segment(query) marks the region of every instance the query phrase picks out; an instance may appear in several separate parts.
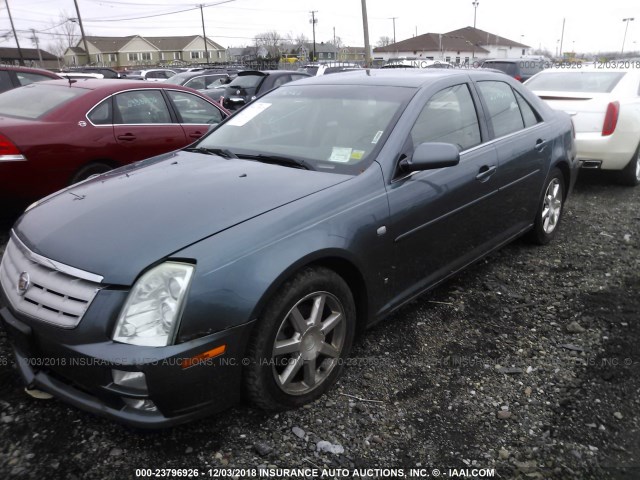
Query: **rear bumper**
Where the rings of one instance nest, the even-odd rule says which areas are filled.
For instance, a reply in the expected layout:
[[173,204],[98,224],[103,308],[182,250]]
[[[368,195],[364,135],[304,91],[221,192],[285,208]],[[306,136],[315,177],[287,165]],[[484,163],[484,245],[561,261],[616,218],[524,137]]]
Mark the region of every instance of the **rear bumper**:
[[[39,334],[37,321],[20,318],[7,308],[1,308],[0,313],[0,324],[7,332],[13,346],[18,369],[26,385],[43,390],[76,407],[133,427],[149,429],[169,427],[226,409],[239,401],[241,395],[242,359],[252,322],[178,345],[151,349],[107,341],[93,344],[67,345],[51,340]],[[144,372],[147,385],[147,392],[134,391],[113,382],[113,369],[124,371]],[[223,344],[227,346],[224,355],[184,369],[185,361]],[[156,407],[153,411],[134,408],[126,400],[152,400]]]
[[637,132],[616,132],[609,136],[602,136],[600,132],[579,133],[579,131],[576,135],[577,159],[583,163],[583,168],[600,168],[604,170],[621,170],[627,165],[638,147],[639,140],[639,136]]

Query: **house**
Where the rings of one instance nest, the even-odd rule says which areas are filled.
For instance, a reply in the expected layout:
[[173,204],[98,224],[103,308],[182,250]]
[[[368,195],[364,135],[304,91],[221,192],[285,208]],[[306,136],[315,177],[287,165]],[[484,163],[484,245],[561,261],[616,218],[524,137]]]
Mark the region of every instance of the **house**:
[[183,63],[207,63],[224,61],[225,51],[223,47],[209,39],[206,40],[206,54],[204,38],[200,35],[172,37],[144,37],[137,35],[122,37],[106,37],[90,36],[86,37],[89,59],[84,48],[84,43],[81,38],[75,47],[68,48],[64,55],[66,65],[74,65],[95,64],[112,67],[120,67]]
[[[40,49],[26,48],[21,48],[22,56],[25,66],[32,67],[36,67],[48,69],[59,68],[59,62],[56,56],[46,51]],[[17,48],[7,47],[2,47],[0,50],[0,63],[5,64],[19,65],[21,60],[20,53]]]
[[366,60],[365,55],[365,47],[341,47],[339,51],[338,57],[338,61],[345,62],[363,62]]
[[399,58],[422,60],[440,60],[458,64],[468,64],[480,59],[491,58],[519,57],[527,54],[530,47],[482,30],[469,27],[460,29],[445,33],[428,33],[397,42],[384,47],[373,48],[374,59],[387,61]]

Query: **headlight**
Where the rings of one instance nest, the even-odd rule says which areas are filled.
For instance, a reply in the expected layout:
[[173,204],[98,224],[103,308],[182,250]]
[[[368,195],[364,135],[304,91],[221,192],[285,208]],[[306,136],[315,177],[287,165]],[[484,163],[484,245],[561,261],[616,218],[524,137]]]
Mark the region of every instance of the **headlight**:
[[193,265],[174,262],[165,262],[144,274],[135,284],[119,316],[113,336],[114,341],[142,346],[166,346],[173,342],[184,300],[194,269]]

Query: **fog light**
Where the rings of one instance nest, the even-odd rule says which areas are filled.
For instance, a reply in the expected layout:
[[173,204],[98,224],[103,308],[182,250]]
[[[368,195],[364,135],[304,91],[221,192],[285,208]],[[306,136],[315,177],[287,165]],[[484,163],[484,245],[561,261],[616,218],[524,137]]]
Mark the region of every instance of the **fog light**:
[[113,369],[112,372],[113,380],[115,384],[140,393],[148,393],[148,391],[145,374],[142,372],[138,372],[122,371]]
[[123,402],[128,406],[132,408],[137,410],[150,411],[157,411],[157,408],[152,400],[146,399],[135,399],[124,397],[122,397]]

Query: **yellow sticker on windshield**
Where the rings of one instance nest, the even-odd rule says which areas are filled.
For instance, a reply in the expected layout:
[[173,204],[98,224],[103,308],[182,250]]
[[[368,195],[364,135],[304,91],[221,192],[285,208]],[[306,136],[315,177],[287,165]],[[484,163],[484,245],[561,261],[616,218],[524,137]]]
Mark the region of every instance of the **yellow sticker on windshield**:
[[365,151],[361,150],[353,150],[350,157],[353,160],[360,160],[363,158]]

